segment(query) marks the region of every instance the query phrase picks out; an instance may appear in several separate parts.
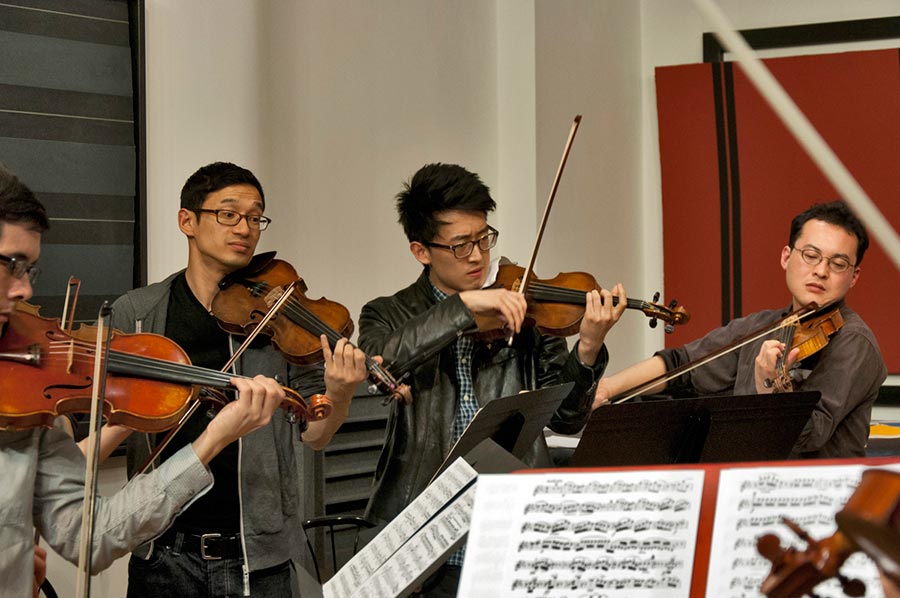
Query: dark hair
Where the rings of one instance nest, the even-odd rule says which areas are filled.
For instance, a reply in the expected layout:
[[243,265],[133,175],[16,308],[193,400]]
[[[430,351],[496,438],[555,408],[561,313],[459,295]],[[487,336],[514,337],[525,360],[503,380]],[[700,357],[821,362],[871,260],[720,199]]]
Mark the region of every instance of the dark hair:
[[29,188],[10,172],[0,165],[0,226],[6,223],[14,223],[27,225],[41,234],[49,228],[49,221],[44,207]]
[[856,267],[860,264],[869,245],[868,235],[862,223],[843,201],[838,200],[828,203],[821,203],[815,204],[795,217],[792,221],[790,231],[789,246],[793,248],[796,241],[799,236],[804,225],[811,220],[819,220],[840,227],[857,238],[858,243],[856,259]]
[[400,222],[409,241],[417,241],[423,243],[432,241],[437,234],[441,222],[437,220],[436,213],[448,210],[477,211],[485,214],[495,209],[496,205],[488,188],[477,175],[458,165],[437,163],[424,166],[415,173],[410,181],[404,184],[404,190],[396,196],[396,205]]
[[181,207],[193,211],[200,209],[207,196],[226,187],[244,184],[253,186],[258,190],[262,203],[263,210],[265,207],[265,197],[261,184],[252,172],[235,164],[226,162],[215,162],[202,167],[190,176],[185,183],[181,191]]

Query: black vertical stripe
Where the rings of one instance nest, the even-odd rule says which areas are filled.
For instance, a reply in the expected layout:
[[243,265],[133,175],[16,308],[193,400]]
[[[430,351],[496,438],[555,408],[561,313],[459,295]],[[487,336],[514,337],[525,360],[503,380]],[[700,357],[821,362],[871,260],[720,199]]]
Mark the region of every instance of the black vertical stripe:
[[728,157],[728,147],[726,137],[726,119],[724,103],[722,63],[711,63],[715,116],[719,182],[720,210],[720,227],[721,243],[720,252],[721,274],[722,325],[728,323],[731,319],[731,261],[729,249],[731,245],[730,240],[730,215]]
[[730,160],[731,204],[731,246],[733,283],[732,294],[733,309],[732,318],[742,317],[742,266],[741,243],[741,201],[740,178],[735,95],[734,90],[733,63],[725,63],[725,97],[728,131],[728,152]]

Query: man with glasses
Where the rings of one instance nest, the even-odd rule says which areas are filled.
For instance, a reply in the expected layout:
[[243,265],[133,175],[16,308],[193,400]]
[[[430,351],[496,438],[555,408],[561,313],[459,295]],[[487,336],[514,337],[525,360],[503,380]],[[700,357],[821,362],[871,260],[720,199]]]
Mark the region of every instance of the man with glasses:
[[[495,265],[490,254],[498,239],[498,231],[487,224],[487,215],[496,206],[481,178],[458,165],[431,164],[419,169],[396,199],[399,218],[410,244],[411,253],[424,269],[416,282],[392,296],[375,299],[364,306],[360,318],[359,346],[365,351],[384,355],[385,362],[396,371],[410,373],[408,402],[393,405],[367,516],[383,521],[392,519],[423,490],[479,407],[496,398],[574,380],[575,386],[553,417],[549,427],[560,433],[574,434],[582,428],[590,413],[592,385],[609,361],[604,338],[624,310],[626,296],[621,285],[610,291],[588,293],[578,342],[570,352],[564,339],[543,336],[535,329],[522,329],[527,305],[522,295],[502,288],[488,289]],[[504,324],[514,340],[487,342],[474,341],[467,333],[475,331],[480,320]],[[461,561],[454,556],[439,585],[430,595],[455,595]],[[546,445],[541,437],[529,456],[530,463],[549,465]],[[619,298],[618,306],[613,308],[613,295]]]
[[[293,588],[291,562],[301,559],[305,551],[300,473],[295,458],[301,440],[316,450],[324,448],[347,415],[354,388],[366,377],[365,355],[341,338],[332,352],[323,337],[323,351],[329,366],[324,372],[324,392],[333,402],[333,413],[324,421],[310,423],[305,431],[276,414],[269,425],[243,441],[229,445],[210,465],[217,481],[212,490],[182,513],[162,536],[135,551],[129,563],[128,597],[191,596],[238,596],[249,592],[256,598],[290,596]],[[219,370],[241,342],[221,329],[210,311],[220,280],[248,264],[270,219],[264,216],[265,200],[262,186],[252,172],[230,163],[217,162],[200,168],[188,178],[182,190],[177,224],[188,241],[188,267],[155,284],[127,293],[113,304],[112,326],[127,332],[152,332],[166,335],[185,349],[193,364]],[[323,391],[323,366],[290,366],[266,337],[260,337],[243,353],[236,365],[237,373],[270,375],[306,397]],[[128,440],[129,475],[144,463],[163,435],[133,435]],[[170,444],[199,435],[210,421],[200,408]],[[128,433],[112,428],[102,449],[107,453]],[[167,447],[160,456],[164,462],[172,452]]]
[[841,201],[815,205],[793,218],[788,243],[782,250],[780,263],[785,272],[792,303],[786,308],[761,311],[736,320],[680,348],[659,351],[651,358],[601,380],[597,387],[594,408],[599,407],[612,397],[645,383],[781,319],[790,312],[814,302],[821,307],[834,307],[840,310],[845,325],[834,333],[826,347],[797,363],[798,349],[789,350],[774,333],[684,375],[671,385],[676,391],[691,390],[699,394],[756,394],[773,392],[777,361],[781,359],[790,372],[792,390],[819,390],[822,396],[794,447],[792,457],[817,458],[864,457],[872,406],[888,373],[873,333],[865,323],[845,302],[845,294],[858,282],[861,261],[870,241],[862,224]]
[[[50,429],[0,429],[0,471],[4,472],[0,495],[0,591],[5,597],[35,595],[44,575],[46,552],[35,548],[34,528],[62,557],[77,563],[84,492],[85,459],[61,424]],[[178,513],[210,489],[214,480],[207,465],[223,448],[241,436],[265,427],[285,397],[282,388],[272,379],[259,376],[251,380],[231,380],[240,391],[238,400],[224,407],[204,431],[187,442],[181,442],[171,458],[157,470],[135,479],[113,496],[97,498],[91,569],[96,573],[106,568],[117,558],[165,530]],[[32,297],[32,284],[37,278],[41,236],[50,225],[44,208],[28,188],[0,166],[0,338],[15,313],[17,303]],[[17,398],[5,395],[4,404],[14,405]],[[3,388],[11,388],[8,379]]]

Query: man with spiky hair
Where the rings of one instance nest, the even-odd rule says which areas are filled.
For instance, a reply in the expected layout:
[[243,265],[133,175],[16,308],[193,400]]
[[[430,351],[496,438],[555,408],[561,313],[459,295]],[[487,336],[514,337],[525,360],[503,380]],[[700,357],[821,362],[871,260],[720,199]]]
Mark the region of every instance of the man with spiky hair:
[[[569,352],[565,339],[544,336],[534,328],[522,329],[527,306],[523,296],[507,289],[486,289],[496,271],[490,255],[500,233],[487,223],[487,214],[495,209],[495,202],[479,176],[458,165],[436,163],[423,166],[395,199],[400,220],[410,244],[410,251],[423,268],[417,282],[389,297],[378,298],[365,305],[360,316],[359,344],[363,350],[383,355],[388,366],[410,371],[408,403],[395,402],[389,417],[388,434],[377,468],[374,489],[367,511],[369,516],[385,522],[393,518],[423,490],[480,406],[499,397],[570,381],[576,383],[548,424],[554,431],[565,434],[577,433],[589,418],[592,386],[609,361],[604,337],[625,310],[626,298],[621,284],[610,291],[586,293],[586,308],[575,347]],[[454,554],[430,595],[455,595],[462,558]],[[505,326],[514,341],[476,341],[466,334],[485,321]],[[544,438],[537,440],[527,460],[533,464],[549,464]]]

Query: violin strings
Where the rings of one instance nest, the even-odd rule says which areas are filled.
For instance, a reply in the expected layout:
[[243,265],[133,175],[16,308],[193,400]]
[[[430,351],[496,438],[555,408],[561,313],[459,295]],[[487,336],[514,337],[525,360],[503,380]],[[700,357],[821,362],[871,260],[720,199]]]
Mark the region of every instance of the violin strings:
[[[529,286],[529,290],[534,297],[538,300],[551,301],[581,305],[586,304],[585,291],[563,287],[559,287],[542,283],[535,283]],[[629,299],[626,299],[626,307],[633,309],[644,309],[644,302],[639,300]]]

